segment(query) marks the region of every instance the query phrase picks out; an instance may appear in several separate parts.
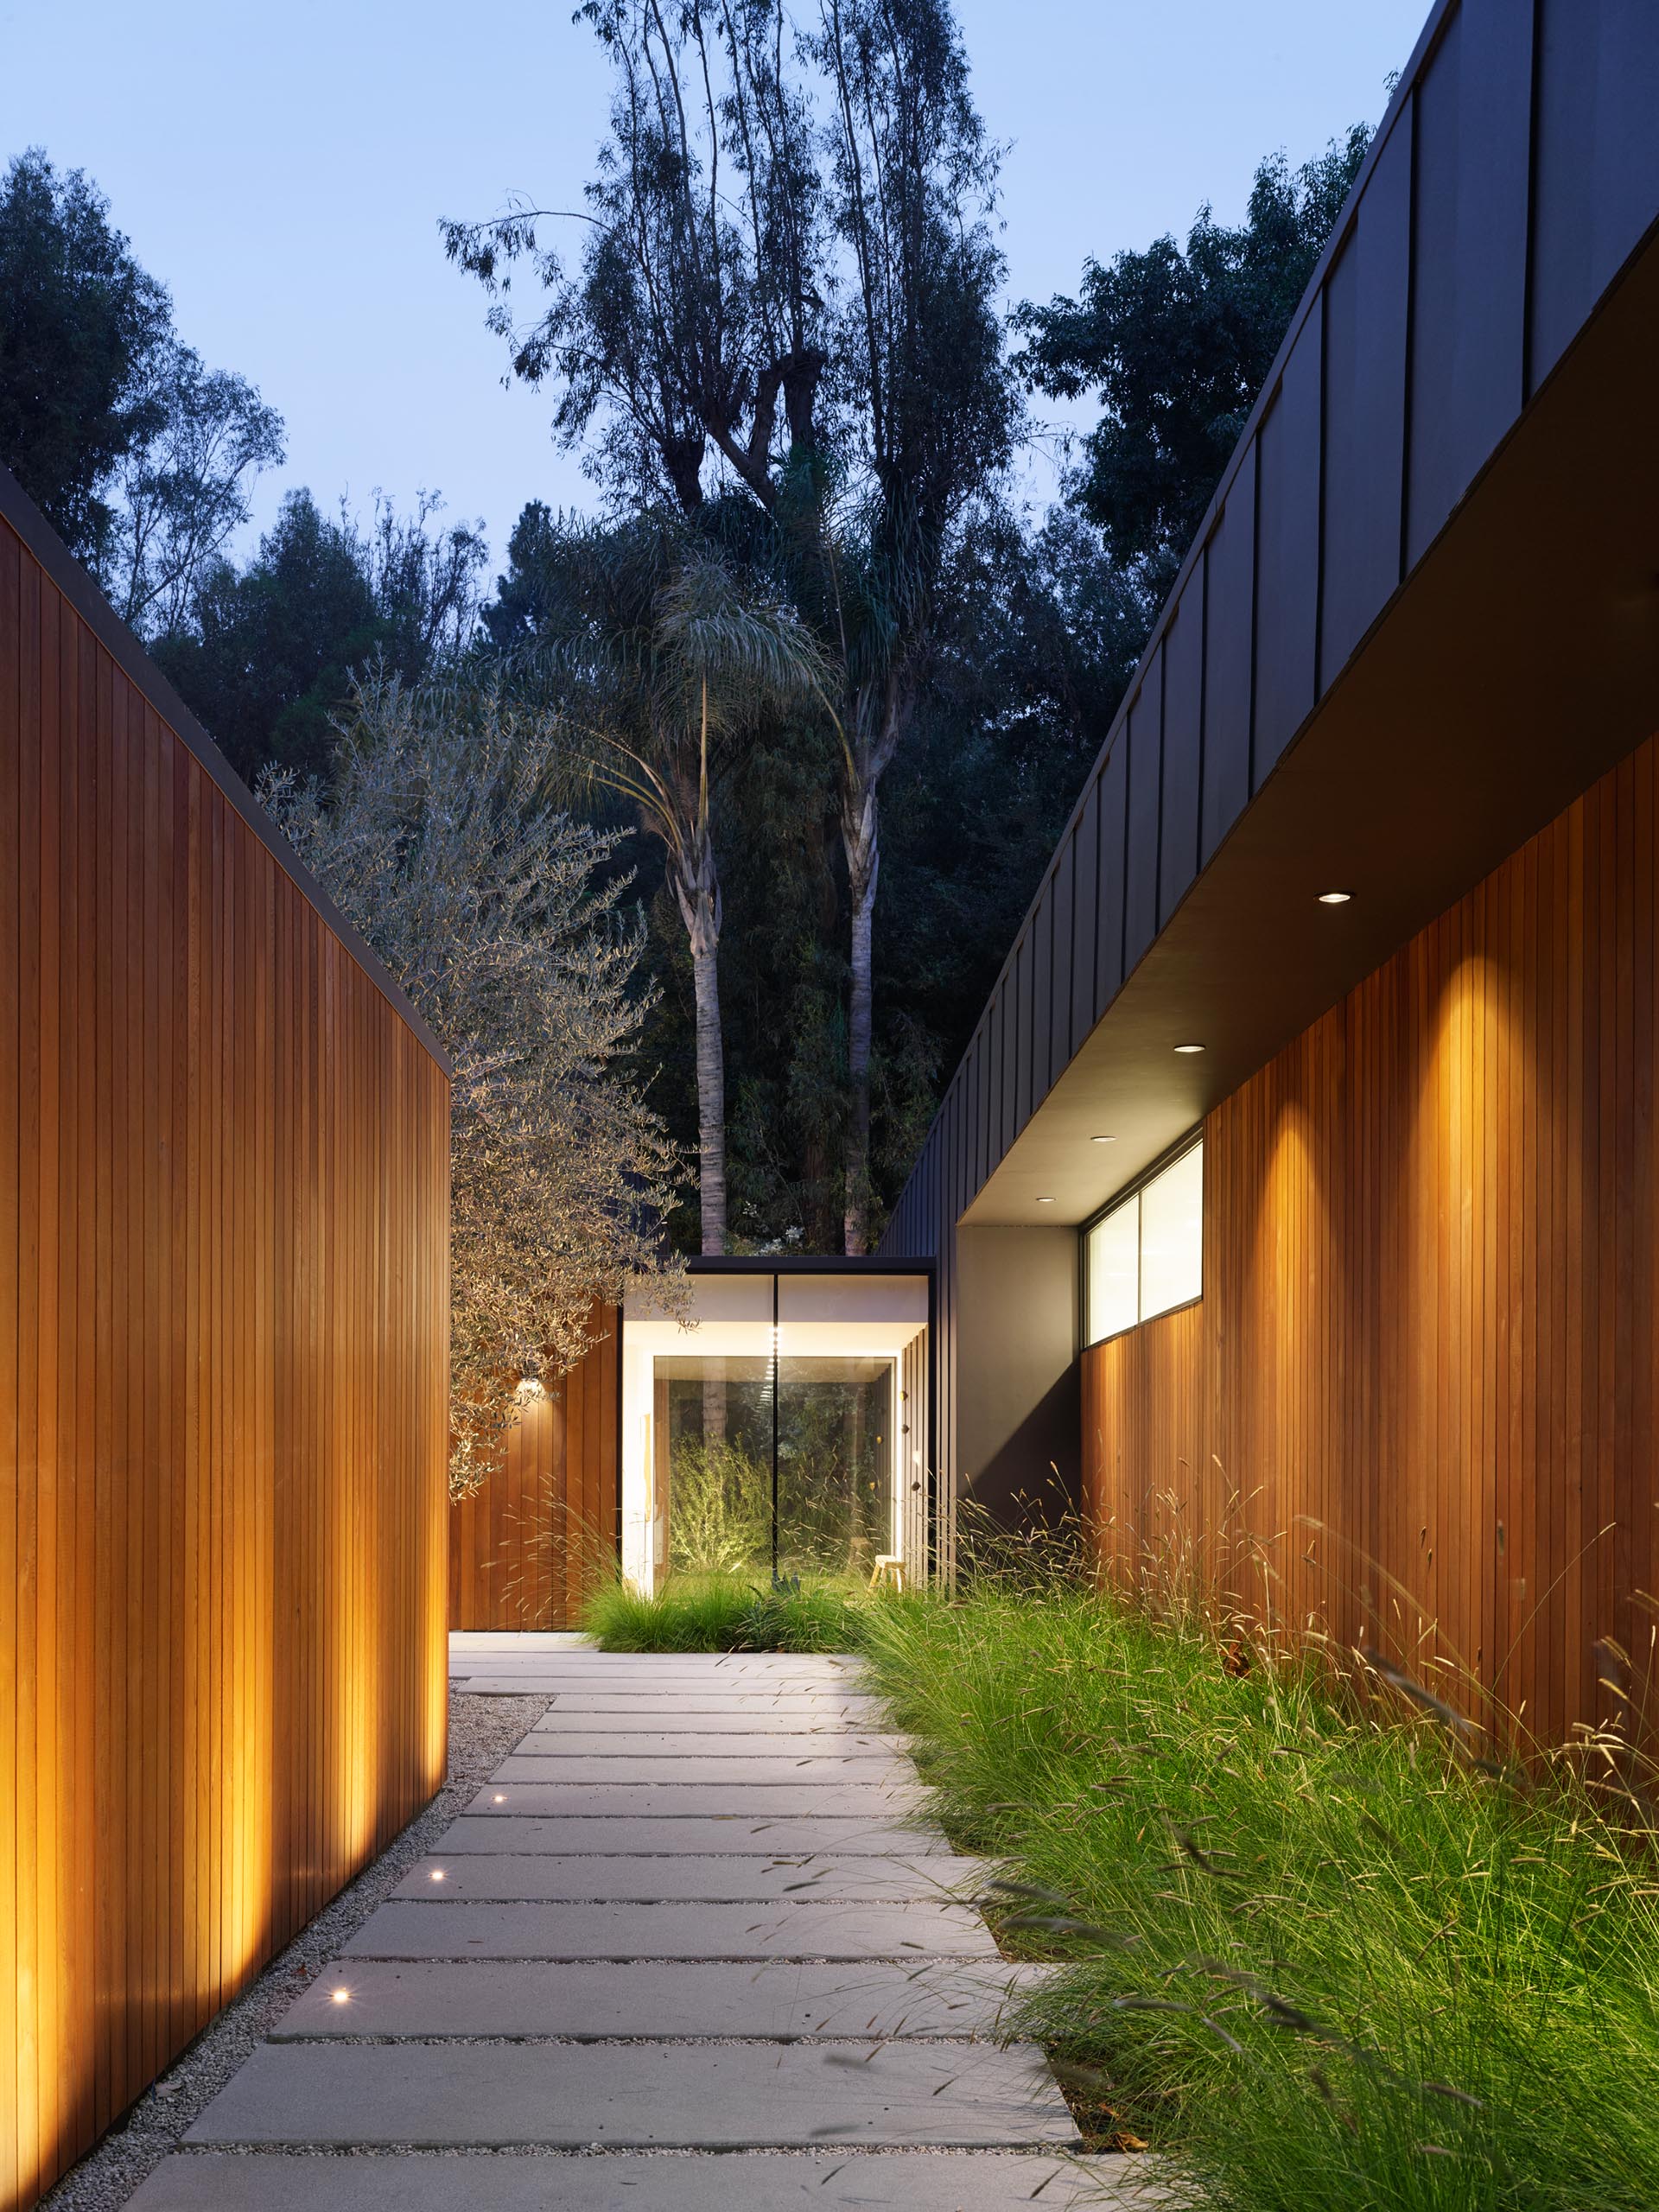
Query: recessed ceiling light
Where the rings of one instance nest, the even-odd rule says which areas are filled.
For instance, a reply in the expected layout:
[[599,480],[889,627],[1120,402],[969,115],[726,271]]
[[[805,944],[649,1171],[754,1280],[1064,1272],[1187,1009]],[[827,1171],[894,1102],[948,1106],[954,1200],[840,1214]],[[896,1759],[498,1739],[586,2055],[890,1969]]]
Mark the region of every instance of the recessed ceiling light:
[[1109,1144],[1116,1141],[1115,1135],[1096,1135],[1090,1141],[1096,1144]]
[[1053,1196],[1038,1196],[1035,1201],[1038,1205],[1052,1205],[1056,1202]]
[[1351,902],[1352,894],[1345,891],[1329,891],[1319,895],[1319,902],[1329,906],[1338,906]]
[[1178,1045],[1174,1048],[1175,1052],[1181,1054],[1194,1054],[1202,1053],[1206,1048],[1203,1044],[1189,1042]]
[[331,1993],[332,2001],[337,2004],[342,2004],[349,2001],[350,1993],[348,1989],[336,1986]]

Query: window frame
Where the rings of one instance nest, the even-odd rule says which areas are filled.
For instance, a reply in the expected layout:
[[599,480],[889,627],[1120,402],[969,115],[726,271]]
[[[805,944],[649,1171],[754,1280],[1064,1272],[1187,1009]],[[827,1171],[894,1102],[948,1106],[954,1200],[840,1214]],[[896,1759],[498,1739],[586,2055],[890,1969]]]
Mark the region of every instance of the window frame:
[[1082,1353],[1117,1340],[1138,1328],[1203,1301],[1205,1276],[1202,1207],[1207,1196],[1207,1161],[1205,1166],[1200,1199],[1199,1289],[1192,1297],[1160,1309],[1157,1313],[1142,1317],[1140,1313],[1143,1286],[1142,1229],[1139,1216],[1136,1225],[1135,1321],[1097,1337],[1090,1337],[1089,1289],[1089,1240],[1094,1230],[1120,1209],[1140,1200],[1147,1187],[1205,1144],[1205,1125],[1201,1123],[1184,1134],[1079,1224],[1077,1234],[1078,1270],[1078,1312]]

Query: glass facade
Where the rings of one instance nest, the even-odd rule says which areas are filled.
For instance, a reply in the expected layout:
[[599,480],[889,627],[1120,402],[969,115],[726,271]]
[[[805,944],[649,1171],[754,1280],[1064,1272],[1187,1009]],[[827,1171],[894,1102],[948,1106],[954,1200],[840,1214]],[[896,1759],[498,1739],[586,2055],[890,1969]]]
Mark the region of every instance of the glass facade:
[[893,1551],[895,1362],[881,1358],[780,1357],[658,1357],[654,1365],[657,1492],[666,1518],[666,1565],[670,1572],[755,1575],[810,1573],[868,1574],[877,1556]]
[[673,1318],[631,1302],[623,1331],[623,1562],[628,1579],[649,1589],[670,1574],[733,1573],[766,1586],[772,1575],[871,1579],[880,1560],[902,1559],[915,1573],[925,1567],[927,1279],[869,1271],[768,1273],[759,1269],[692,1274],[692,1313]]

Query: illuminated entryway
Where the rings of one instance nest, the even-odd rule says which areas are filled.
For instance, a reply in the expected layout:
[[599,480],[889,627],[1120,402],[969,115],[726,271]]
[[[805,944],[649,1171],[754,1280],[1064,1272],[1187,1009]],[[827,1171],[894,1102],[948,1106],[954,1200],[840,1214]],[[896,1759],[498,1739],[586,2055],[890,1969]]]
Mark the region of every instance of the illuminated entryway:
[[899,1559],[912,1582],[928,1573],[932,1496],[929,1446],[929,1275],[852,1262],[694,1262],[691,1313],[684,1323],[637,1300],[626,1309],[622,1361],[622,1559],[625,1575],[650,1590],[671,1573],[734,1573],[766,1583],[775,1574],[870,1578],[881,1560]]

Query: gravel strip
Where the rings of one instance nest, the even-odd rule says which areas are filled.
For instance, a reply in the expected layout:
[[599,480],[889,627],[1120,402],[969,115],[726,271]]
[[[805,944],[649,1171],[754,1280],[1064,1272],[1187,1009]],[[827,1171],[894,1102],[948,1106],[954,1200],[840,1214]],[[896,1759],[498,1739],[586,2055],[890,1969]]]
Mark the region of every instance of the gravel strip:
[[479,1696],[450,1692],[448,1780],[430,1805],[404,1829],[386,1849],[280,1952],[250,1986],[213,2021],[81,2162],[41,2202],[41,2212],[108,2212],[126,2203],[149,2174],[178,2143],[205,2107],[268,2034],[303,1986],[338,1955],[343,1946],[435,1843],[525,1732],[551,1705],[551,1694]]

